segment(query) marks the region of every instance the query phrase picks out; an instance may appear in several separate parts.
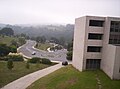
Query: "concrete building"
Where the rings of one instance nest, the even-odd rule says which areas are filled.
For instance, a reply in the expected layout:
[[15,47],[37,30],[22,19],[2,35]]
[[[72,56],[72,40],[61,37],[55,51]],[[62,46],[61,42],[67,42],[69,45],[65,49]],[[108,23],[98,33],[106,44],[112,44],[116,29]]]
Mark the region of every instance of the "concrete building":
[[83,17],[77,18],[75,21],[75,25],[73,49],[73,61],[72,63],[74,67],[81,71],[86,70],[101,69],[112,79],[120,79],[120,18],[112,17],[103,17],[89,16],[85,16]]

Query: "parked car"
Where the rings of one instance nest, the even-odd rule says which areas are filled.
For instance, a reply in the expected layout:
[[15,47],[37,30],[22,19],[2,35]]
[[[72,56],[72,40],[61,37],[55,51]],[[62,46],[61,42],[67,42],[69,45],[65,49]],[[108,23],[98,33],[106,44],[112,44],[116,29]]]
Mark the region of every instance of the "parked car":
[[62,64],[63,65],[68,65],[68,62],[67,61],[63,61]]
[[33,50],[32,55],[35,55],[37,53],[34,51]]

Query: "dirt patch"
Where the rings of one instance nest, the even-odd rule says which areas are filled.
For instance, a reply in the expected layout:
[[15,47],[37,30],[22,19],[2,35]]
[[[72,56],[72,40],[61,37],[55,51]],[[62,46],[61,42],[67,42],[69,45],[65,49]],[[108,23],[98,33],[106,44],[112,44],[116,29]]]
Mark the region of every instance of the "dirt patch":
[[68,80],[65,82],[71,85],[74,85],[78,80],[79,79],[73,78]]

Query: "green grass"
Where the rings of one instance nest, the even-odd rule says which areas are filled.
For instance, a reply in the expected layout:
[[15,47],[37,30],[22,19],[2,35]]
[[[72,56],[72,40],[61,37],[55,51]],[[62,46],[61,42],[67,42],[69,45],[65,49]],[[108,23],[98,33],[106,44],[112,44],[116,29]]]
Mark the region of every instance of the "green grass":
[[38,43],[38,46],[35,48],[39,48],[38,49],[46,51],[47,49],[48,48],[54,46],[48,43]]
[[10,45],[11,41],[14,40],[18,40],[14,37],[4,36],[5,37],[0,36],[0,45],[1,43],[5,44]]
[[28,87],[27,89],[98,89],[98,86],[96,78],[96,74],[98,74],[102,84],[102,89],[120,89],[120,81],[114,80],[110,80],[103,72],[99,70],[95,71],[86,71],[80,72],[74,68],[70,65],[65,67],[64,67],[44,77],[38,80]]
[[0,61],[0,87],[1,87],[19,78],[23,76],[38,70],[51,66],[52,65],[38,64],[30,64],[30,69],[26,69],[25,66],[26,65],[25,62],[14,62],[14,67],[12,71],[7,69],[7,68],[6,64],[7,66],[7,62],[3,61]]
[[101,89],[120,89],[120,80],[112,80],[103,72],[98,72],[99,77],[101,81],[103,88]]

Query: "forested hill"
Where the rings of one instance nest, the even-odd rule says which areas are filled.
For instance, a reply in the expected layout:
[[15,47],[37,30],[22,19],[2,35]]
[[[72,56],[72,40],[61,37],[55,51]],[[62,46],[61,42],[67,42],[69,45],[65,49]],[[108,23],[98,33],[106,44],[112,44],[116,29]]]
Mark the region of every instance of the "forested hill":
[[52,37],[58,38],[63,37],[66,39],[64,40],[72,40],[73,38],[74,29],[74,25],[70,24],[66,24],[68,25],[46,25],[32,26],[25,26],[11,25],[5,25],[8,27],[12,28],[14,31],[15,35],[18,34],[24,33],[25,34],[31,37],[44,36],[48,39]]

